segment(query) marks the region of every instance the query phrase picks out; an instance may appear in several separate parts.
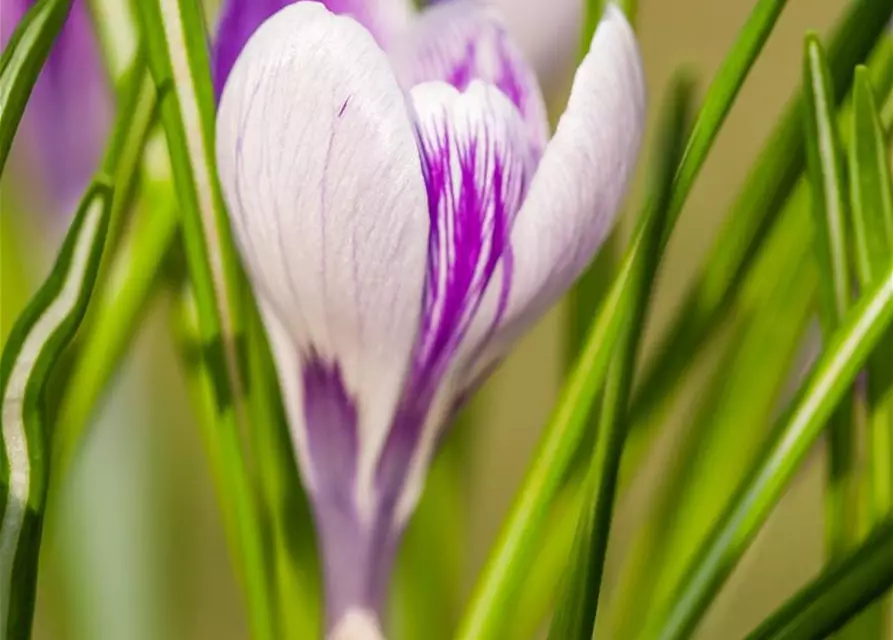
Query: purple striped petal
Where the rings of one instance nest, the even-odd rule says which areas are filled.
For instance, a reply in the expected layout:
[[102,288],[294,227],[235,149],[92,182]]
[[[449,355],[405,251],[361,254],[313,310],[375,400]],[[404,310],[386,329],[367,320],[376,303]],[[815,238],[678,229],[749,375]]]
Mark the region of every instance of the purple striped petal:
[[[48,206],[60,215],[69,213],[77,202],[99,164],[112,115],[112,97],[84,0],[76,0],[33,90],[16,142],[16,155],[38,176],[44,188],[37,191],[49,194]],[[2,16],[2,44],[4,48],[18,22],[33,2],[29,0],[1,0],[0,9]]]
[[379,516],[381,499],[373,485],[377,463],[409,375],[422,305],[429,224],[425,184],[408,103],[386,56],[368,32],[352,19],[334,16],[320,4],[300,1],[281,10],[259,28],[235,63],[220,101],[217,123],[217,156],[221,182],[244,264],[263,305],[299,465],[314,508],[326,572],[327,606],[330,630],[355,611],[378,611],[396,542],[389,523]]
[[[219,98],[232,67],[249,38],[265,20],[284,7],[299,0],[224,0],[219,24],[212,48],[211,61],[215,92]],[[408,22],[412,14],[412,8],[409,0],[323,0],[323,4],[333,13],[353,17],[371,32],[379,42],[385,42]]]
[[[415,86],[410,95],[417,115],[417,129],[428,196],[431,227],[428,254],[427,281],[421,325],[410,376],[401,408],[392,427],[379,469],[378,484],[383,495],[402,493],[396,515],[398,525],[405,521],[420,490],[428,457],[454,403],[451,372],[464,358],[466,337],[473,323],[487,322],[494,326],[507,301],[512,259],[508,236],[535,166],[524,124],[515,106],[495,87],[474,80],[464,93],[445,83],[435,82]],[[482,309],[481,302],[497,271],[502,295],[494,306]],[[406,477],[411,466],[419,476]],[[424,459],[425,464],[413,463],[417,455]]]
[[389,51],[399,76],[406,87],[429,81],[444,81],[463,91],[476,79],[497,86],[519,110],[526,124],[533,149],[540,152],[548,141],[549,129],[543,99],[534,73],[507,33],[499,14],[485,3],[474,0],[454,0],[436,4],[422,13],[401,36],[390,45]]
[[[482,370],[491,366],[493,359],[505,353],[506,348],[550,306],[555,303],[592,260],[614,223],[634,170],[644,127],[645,95],[643,72],[636,38],[622,11],[609,3],[586,56],[577,72],[568,105],[534,175],[529,191],[512,231],[511,242],[515,256],[509,307],[488,351],[468,374],[468,381],[476,380]],[[491,291],[487,298],[497,298],[498,291]]]

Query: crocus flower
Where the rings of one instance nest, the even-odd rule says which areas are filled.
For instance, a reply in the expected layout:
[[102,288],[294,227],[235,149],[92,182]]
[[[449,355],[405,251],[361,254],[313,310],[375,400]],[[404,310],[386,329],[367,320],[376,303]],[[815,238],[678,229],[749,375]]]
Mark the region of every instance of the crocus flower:
[[[16,142],[15,156],[18,168],[27,173],[30,179],[37,180],[42,188],[32,192],[45,194],[48,200],[42,203],[52,213],[69,214],[74,210],[93,173],[98,167],[112,115],[112,95],[102,64],[97,42],[93,34],[85,0],[75,0],[32,93]],[[0,0],[2,39],[4,48],[15,27],[34,0]]]
[[230,72],[218,107],[216,160],[237,243],[263,312],[276,362],[299,466],[313,506],[325,577],[329,637],[380,638],[380,614],[396,546],[421,492],[428,464],[457,406],[471,394],[516,339],[559,298],[592,259],[612,225],[634,168],[643,127],[644,91],[641,64],[633,32],[619,8],[609,6],[576,76],[568,105],[550,141],[536,80],[489,9],[478,3],[459,0],[431,8],[384,46],[363,26],[312,1],[291,4],[259,26]]

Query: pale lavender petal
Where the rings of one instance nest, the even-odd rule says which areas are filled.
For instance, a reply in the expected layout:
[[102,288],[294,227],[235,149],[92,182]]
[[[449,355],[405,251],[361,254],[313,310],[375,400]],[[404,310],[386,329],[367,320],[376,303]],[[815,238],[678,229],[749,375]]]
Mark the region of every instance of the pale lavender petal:
[[[219,98],[232,67],[249,38],[265,20],[284,7],[299,0],[225,0],[221,9],[219,25],[212,46],[211,61],[215,92]],[[372,32],[379,42],[384,42],[409,22],[412,10],[409,0],[323,0],[323,4],[333,13],[351,16]]]
[[[112,96],[84,0],[75,0],[66,22],[53,47],[31,95],[15,146],[15,156],[23,160],[27,168],[38,176],[49,199],[48,205],[57,213],[68,213],[77,202],[100,162],[112,114]],[[28,0],[1,0],[0,7],[2,14],[2,44],[4,48],[18,22],[34,1]]]
[[[534,165],[524,124],[515,106],[497,88],[474,80],[464,93],[445,83],[435,82],[418,85],[410,93],[417,116],[418,136],[427,188],[431,227],[426,288],[421,326],[406,392],[380,463],[378,484],[383,495],[401,495],[396,521],[403,522],[419,493],[427,460],[452,404],[451,369],[463,359],[467,332],[474,322],[480,322],[482,297],[499,269],[503,306],[485,310],[489,322],[494,325],[507,300],[512,254],[509,248],[509,236],[514,217],[524,196]],[[425,463],[416,465],[415,475],[408,474],[416,456],[421,456]],[[447,394],[435,400],[437,393]]]
[[[335,16],[318,3],[298,2],[279,11],[256,31],[234,66],[219,103],[217,127],[217,157],[222,187],[230,210],[234,234],[250,277],[263,303],[302,476],[314,505],[326,564],[332,626],[350,608],[369,609],[368,594],[378,592],[383,569],[370,562],[386,564],[388,540],[383,540],[373,476],[409,371],[421,313],[429,228],[426,192],[413,125],[404,95],[385,55],[368,32],[351,19]],[[341,571],[341,557],[357,552],[353,572]]]
[[[469,374],[469,380],[474,380],[528,327],[550,306],[555,303],[591,261],[614,224],[635,167],[644,126],[645,92],[642,65],[635,36],[622,11],[610,3],[597,30],[588,53],[577,72],[568,105],[542,158],[512,232],[511,242],[515,256],[509,307],[497,336]],[[498,298],[498,291],[488,291],[487,298]],[[484,327],[477,329],[478,335],[486,331]]]
[[547,3],[540,0],[488,0],[502,13],[509,33],[530,62],[537,75],[544,94],[550,102],[570,86],[580,48],[580,33],[583,17],[583,0],[551,0]]
[[535,151],[541,151],[548,139],[549,129],[543,99],[534,73],[508,34],[498,12],[485,3],[474,0],[454,0],[430,6],[388,49],[399,76],[406,87],[429,81],[444,81],[463,91],[474,79],[497,86],[518,108],[525,122]]

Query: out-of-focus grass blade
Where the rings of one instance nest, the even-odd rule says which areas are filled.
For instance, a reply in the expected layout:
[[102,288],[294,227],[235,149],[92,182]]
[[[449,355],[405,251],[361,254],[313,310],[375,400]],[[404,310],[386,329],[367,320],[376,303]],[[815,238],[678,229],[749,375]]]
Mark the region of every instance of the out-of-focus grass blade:
[[0,370],[0,400],[3,446],[0,456],[0,629],[0,635],[8,640],[29,639],[33,611],[38,558],[47,486],[47,426],[44,422],[44,390],[53,366],[78,328],[91,295],[103,249],[110,213],[113,187],[105,177],[98,177],[87,191],[66,237],[55,265],[48,278],[18,320],[4,346]]
[[[816,255],[819,267],[819,310],[823,336],[827,339],[836,331],[850,304],[851,298],[846,221],[848,217],[848,201],[845,189],[844,158],[837,129],[830,73],[822,46],[816,36],[810,34],[805,41],[803,65],[803,80],[806,99],[804,103],[804,127],[807,155],[807,174],[810,178]],[[850,406],[845,401],[833,414],[828,424],[829,454],[826,507],[826,534],[829,553],[832,558],[842,554],[858,540],[858,490],[855,455],[855,433]]]
[[[856,73],[854,91],[849,168],[852,223],[854,241],[852,247],[860,288],[869,288],[883,272],[884,263],[893,255],[893,202],[888,150],[867,67],[859,67]],[[867,471],[864,475],[865,520],[869,529],[893,513],[893,370],[890,365],[893,360],[893,330],[882,339],[881,344],[868,360],[866,384],[857,386],[857,415],[865,417],[867,429]],[[883,638],[889,621],[889,606],[881,601],[860,619],[853,631],[865,637]]]
[[[736,326],[710,386],[705,391],[690,425],[667,471],[627,559],[612,617],[615,638],[635,637],[649,618],[655,602],[665,601],[721,513],[729,496],[751,468],[768,434],[765,426],[771,419],[799,351],[800,340],[813,309],[817,278],[808,236],[803,237],[793,215],[781,221],[769,242],[771,251],[760,258],[744,286],[750,300],[740,305],[742,318]],[[796,205],[805,211],[808,204],[802,196]],[[770,259],[779,254],[781,262]]]
[[14,32],[0,58],[0,174],[2,174],[18,126],[35,83],[54,43],[65,21],[72,3],[71,0],[38,0],[28,11]]
[[245,393],[248,380],[245,353],[245,310],[249,305],[216,173],[213,136],[215,111],[202,9],[198,0],[141,0],[137,5],[150,66],[159,94],[161,119],[166,132],[180,212],[187,265],[197,307],[197,319],[202,343],[203,373],[213,384],[216,429],[208,429],[208,450],[215,468],[226,470],[215,475],[231,537],[230,541],[247,597],[250,626],[255,639],[264,640],[276,637],[272,571],[269,570],[263,523],[240,436],[240,425],[245,433],[267,425],[248,425]]
[[745,482],[741,485],[688,570],[683,581],[674,591],[671,602],[660,607],[660,613],[647,628],[643,637],[676,640],[688,637],[780,497],[784,488],[852,384],[856,375],[893,321],[893,263],[889,269],[850,311],[839,329],[829,340],[821,357],[795,399],[773,428],[773,440]]
[[887,520],[878,526],[869,538],[848,556],[826,570],[815,580],[805,587],[748,636],[748,640],[809,640],[828,637],[861,610],[893,586],[893,520]]
[[564,590],[549,631],[549,638],[556,640],[590,640],[593,634],[614,502],[616,483],[627,425],[627,407],[632,379],[648,305],[661,255],[661,246],[672,194],[673,180],[680,159],[687,130],[692,87],[689,81],[681,79],[676,81],[667,105],[661,131],[662,138],[654,175],[656,181],[650,209],[641,221],[642,259],[636,263],[629,288],[630,299],[627,322],[616,348],[605,388],[597,434],[586,480],[586,487],[574,545],[566,573]]
[[[891,170],[888,159],[889,148],[884,136],[867,69],[863,67],[857,70],[854,94],[853,124],[849,160],[855,256],[860,287],[867,289],[881,276],[885,265],[893,254],[893,197],[891,193]],[[867,385],[869,412],[869,435],[868,456],[870,473],[869,492],[870,516],[875,522],[893,511],[893,370],[890,365],[893,360],[893,331],[869,360]]]
[[[730,305],[763,241],[803,170],[805,161],[802,127],[803,97],[801,93],[789,105],[752,169],[702,270],[659,344],[652,360],[648,364],[633,399],[634,424],[655,424],[651,417],[684,378],[684,372],[694,361],[702,346],[713,336],[728,312]],[[846,13],[830,40],[828,59],[833,80],[833,96],[837,102],[850,87],[854,67],[868,56],[893,14],[893,0],[857,0],[850,3]],[[644,430],[636,435],[637,447],[648,438]]]
[[90,420],[137,332],[140,320],[161,280],[161,270],[173,247],[178,221],[176,202],[169,179],[165,146],[162,140],[156,140],[157,144],[151,145],[147,164],[160,167],[148,169],[144,178],[144,193],[132,229],[109,268],[108,281],[99,296],[83,338],[78,346],[77,354],[59,408],[52,454],[53,483],[64,483]]
[[577,453],[596,396],[605,380],[615,346],[629,315],[636,273],[646,257],[646,227],[640,227],[633,239],[612,286],[590,328],[586,344],[543,433],[536,453],[475,589],[472,599],[460,624],[457,637],[466,640],[500,637],[513,613],[514,601],[535,556],[543,527],[548,518],[551,504],[557,495]]

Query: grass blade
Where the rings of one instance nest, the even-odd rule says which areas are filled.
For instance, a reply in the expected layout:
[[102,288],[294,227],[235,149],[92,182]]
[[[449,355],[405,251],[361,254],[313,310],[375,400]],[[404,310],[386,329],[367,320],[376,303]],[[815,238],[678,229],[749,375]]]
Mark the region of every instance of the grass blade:
[[893,586],[893,520],[888,520],[879,526],[873,534],[852,553],[835,565],[827,569],[815,580],[804,588],[748,636],[748,640],[808,640],[828,637],[856,614]]
[[100,176],[93,183],[84,197],[49,276],[20,317],[6,342],[0,364],[0,387],[3,446],[0,457],[0,581],[0,635],[11,640],[22,640],[30,637],[38,559],[46,495],[48,471],[46,461],[48,428],[44,421],[44,391],[54,364],[78,328],[93,290],[109,222],[112,194],[111,184]]
[[605,380],[610,362],[624,323],[628,320],[635,275],[646,255],[646,239],[643,226],[635,235],[610,290],[591,325],[585,346],[564,388],[551,418],[544,430],[534,457],[475,589],[472,599],[460,624],[457,637],[465,640],[499,637],[511,614],[512,604],[533,560],[543,527],[548,517],[551,505],[558,493],[579,449],[594,401]]
[[[836,331],[850,304],[851,296],[846,231],[846,220],[849,214],[844,172],[843,155],[837,130],[830,74],[824,52],[817,37],[811,34],[805,40],[803,78],[806,97],[804,115],[808,175],[810,179],[815,233],[815,246],[820,275],[819,284],[820,317],[823,335],[826,340]],[[828,425],[829,457],[826,504],[826,537],[830,557],[834,558],[843,553],[858,540],[858,490],[855,454],[855,433],[850,405],[843,403],[833,415]]]
[[[891,193],[891,171],[888,159],[888,150],[867,69],[857,69],[854,99],[852,141],[849,159],[855,254],[859,283],[862,288],[869,288],[883,273],[884,264],[893,253],[893,197]],[[893,333],[886,336],[882,345],[870,359],[868,365],[869,445],[870,490],[869,499],[871,519],[877,521],[893,511],[893,372],[888,365],[893,359]]]
[[0,174],[2,174],[15,134],[27,104],[28,99],[52,47],[66,19],[71,6],[71,0],[38,0],[27,12],[13,34],[0,59]]
[[[770,249],[755,266],[744,289],[749,299],[739,304],[741,319],[736,325],[709,387],[703,393],[692,423],[672,458],[672,462],[627,558],[613,616],[613,638],[636,637],[650,617],[654,602],[664,602],[710,531],[710,527],[720,516],[727,500],[756,459],[768,435],[764,425],[770,422],[800,350],[801,338],[814,307],[817,276],[809,247],[790,217],[782,221],[770,240]],[[797,204],[805,211],[808,203],[802,197]],[[770,260],[777,254],[782,261]]]
[[[656,424],[651,418],[684,378],[684,373],[724,319],[759,249],[803,171],[805,160],[802,127],[803,96],[801,92],[789,105],[753,167],[701,272],[662,338],[637,387],[633,402],[635,424]],[[853,1],[830,39],[828,59],[833,80],[834,101],[840,100],[850,87],[854,67],[868,56],[893,14],[893,0],[857,0]],[[644,429],[631,444],[641,449],[649,434]]]
[[660,607],[663,614],[655,618],[656,622],[648,627],[644,637],[674,640],[688,637],[778,500],[784,488],[852,384],[856,375],[893,321],[893,263],[875,286],[850,310],[840,328],[828,342],[822,356],[793,402],[773,428],[774,438],[752,473],[739,488],[723,516],[717,523],[668,605]]
[[206,430],[208,450],[212,460],[225,519],[229,524],[230,544],[246,594],[252,635],[259,640],[276,637],[272,570],[268,567],[266,533],[241,439],[241,432],[271,427],[267,424],[248,425],[246,394],[248,379],[244,351],[246,342],[244,309],[251,307],[232,239],[228,219],[216,174],[213,137],[215,109],[202,10],[198,0],[147,0],[136,3],[151,69],[159,93],[161,118],[167,137],[179,207],[189,275],[196,304],[204,372],[200,379],[210,379],[214,393],[215,428]]
[[663,137],[657,159],[655,192],[652,196],[653,204],[642,220],[642,259],[636,263],[629,289],[630,303],[627,322],[617,346],[605,388],[600,420],[587,477],[583,505],[578,521],[576,539],[568,567],[564,594],[551,625],[549,638],[559,640],[590,640],[593,634],[615,495],[616,484],[627,426],[627,407],[633,374],[649,300],[660,260],[662,239],[670,205],[674,176],[682,153],[684,137],[688,127],[688,117],[692,86],[687,80],[677,80],[667,107],[662,132]]

